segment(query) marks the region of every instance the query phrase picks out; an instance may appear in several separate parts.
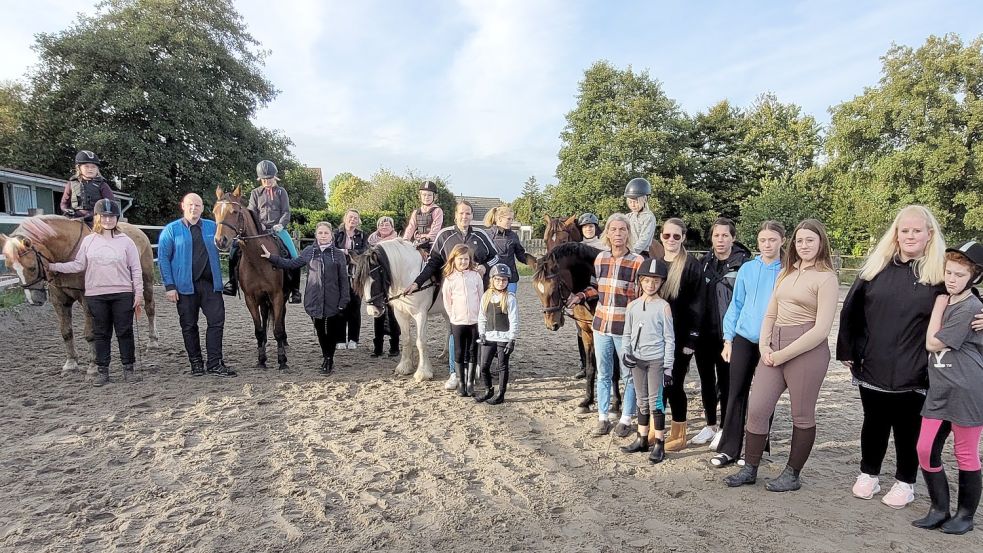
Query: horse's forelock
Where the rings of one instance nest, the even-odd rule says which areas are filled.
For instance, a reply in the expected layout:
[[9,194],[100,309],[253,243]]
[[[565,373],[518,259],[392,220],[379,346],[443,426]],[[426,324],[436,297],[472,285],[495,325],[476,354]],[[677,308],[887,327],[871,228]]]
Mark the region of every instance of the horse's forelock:
[[19,256],[23,249],[23,244],[20,237],[14,236],[9,236],[2,249],[2,252],[8,264],[12,263],[13,259]]

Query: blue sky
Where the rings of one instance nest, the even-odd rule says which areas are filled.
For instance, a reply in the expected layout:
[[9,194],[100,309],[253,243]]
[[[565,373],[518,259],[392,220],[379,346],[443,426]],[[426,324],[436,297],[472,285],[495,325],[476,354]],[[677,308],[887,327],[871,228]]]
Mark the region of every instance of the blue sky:
[[[253,35],[271,52],[263,71],[282,93],[256,116],[258,124],[282,130],[295,141],[294,152],[303,163],[322,168],[327,178],[344,170],[366,177],[381,168],[443,176],[457,193],[515,198],[526,178],[534,174],[540,184],[553,183],[565,113],[574,107],[578,83],[587,67],[599,59],[649,72],[688,113],[694,114],[723,99],[745,107],[767,90],[827,123],[829,107],[859,94],[880,77],[880,58],[893,42],[917,47],[931,34],[957,33],[967,42],[983,32],[983,2],[933,1],[672,2],[523,0],[393,1],[243,0],[234,2]],[[71,24],[79,11],[91,11],[94,1],[37,0],[5,6],[5,32],[0,38],[0,79],[20,79],[37,58],[30,49],[34,33],[59,31]]]

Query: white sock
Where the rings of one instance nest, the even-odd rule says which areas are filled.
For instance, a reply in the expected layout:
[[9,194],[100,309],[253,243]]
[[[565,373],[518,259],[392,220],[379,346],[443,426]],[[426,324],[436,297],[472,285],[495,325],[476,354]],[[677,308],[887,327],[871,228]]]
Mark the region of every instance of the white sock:
[[599,418],[597,419],[601,422],[605,422],[607,421],[607,417],[606,414],[599,414],[598,416]]
[[622,416],[619,422],[621,424],[626,425],[626,426],[631,424],[632,417],[630,416]]

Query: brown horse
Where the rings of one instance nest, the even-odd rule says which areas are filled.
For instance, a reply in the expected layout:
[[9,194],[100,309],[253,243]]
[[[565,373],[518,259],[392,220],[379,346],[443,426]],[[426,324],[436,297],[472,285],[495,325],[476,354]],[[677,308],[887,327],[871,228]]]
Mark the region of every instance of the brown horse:
[[[567,218],[557,217],[551,217],[544,215],[546,225],[544,235],[546,250],[548,252],[558,245],[569,242],[580,242],[584,239],[577,221],[577,216],[571,216]],[[658,241],[657,236],[653,238],[648,251],[649,258],[663,258],[665,253],[662,244]]]
[[227,193],[220,186],[216,190],[217,201],[212,210],[217,224],[215,243],[219,250],[228,251],[234,241],[238,241],[243,256],[238,266],[240,287],[254,324],[254,329],[257,342],[258,367],[266,368],[267,356],[266,352],[267,332],[271,315],[273,319],[273,331],[277,344],[278,370],[288,370],[286,351],[288,346],[285,325],[286,304],[287,296],[284,287],[285,273],[261,257],[263,245],[271,252],[279,251],[279,243],[271,233],[259,231],[260,226],[253,213],[247,209],[241,194],[241,187],[236,187],[232,193]]
[[[87,308],[84,293],[84,272],[68,274],[52,273],[46,266],[51,262],[66,262],[74,259],[82,239],[93,231],[82,222],[57,215],[44,215],[27,219],[8,236],[0,234],[0,248],[3,252],[6,266],[16,272],[21,282],[28,305],[43,305],[50,298],[58,319],[67,354],[63,372],[78,370],[78,355],[75,347],[72,320],[72,309],[77,301],[83,308],[84,318],[83,336],[90,346],[90,365],[94,358],[92,354],[93,342],[92,318]],[[148,318],[150,346],[158,345],[158,334],[155,323],[155,305],[153,293],[154,268],[152,247],[148,238],[141,230],[127,223],[120,222],[117,228],[133,240],[139,252],[143,276],[144,309]]]

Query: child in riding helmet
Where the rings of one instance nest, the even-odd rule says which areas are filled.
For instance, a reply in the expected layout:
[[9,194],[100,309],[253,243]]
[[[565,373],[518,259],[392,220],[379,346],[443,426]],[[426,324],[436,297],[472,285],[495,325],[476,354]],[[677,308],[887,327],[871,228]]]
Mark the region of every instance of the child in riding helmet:
[[435,202],[438,191],[437,184],[428,180],[420,184],[418,191],[421,206],[413,211],[410,216],[403,234],[403,238],[422,248],[429,248],[429,244],[435,240],[437,235],[443,227],[443,212],[441,207]]
[[443,269],[444,280],[441,286],[441,293],[450,324],[454,343],[458,345],[454,350],[454,358],[459,394],[463,397],[473,394],[473,369],[477,361],[478,316],[483,289],[482,275],[477,271],[471,247],[466,244],[457,244],[452,250]]
[[[515,345],[515,340],[519,327],[518,310],[516,298],[508,289],[511,271],[506,264],[497,264],[490,270],[490,285],[481,298],[480,308],[478,316],[478,331],[480,347],[481,373],[486,390],[484,394],[474,396],[477,402],[486,401],[491,404],[499,404],[503,402],[509,378],[509,359]],[[496,394],[492,387],[491,368],[493,357],[499,360],[499,386]]]
[[[981,465],[979,452],[980,438],[983,431],[983,335],[970,329],[970,324],[983,305],[971,289],[983,281],[983,244],[971,240],[959,248],[947,250],[944,278],[947,295],[940,295],[936,300],[927,331],[926,346],[929,352],[929,387],[922,412],[923,419],[917,445],[917,453],[931,501],[930,511],[925,517],[913,522],[914,526],[927,529],[939,528],[948,534],[963,534],[973,529],[973,519],[981,498]],[[959,482],[957,512],[950,518],[949,505],[949,486],[941,461],[942,448],[950,432],[954,434],[956,458],[959,470]]]
[[630,211],[628,215],[630,236],[629,241],[629,248],[631,252],[648,257],[648,253],[654,237],[657,223],[655,216],[648,206],[648,198],[651,194],[651,184],[645,178],[633,178],[626,186],[624,196]]
[[591,247],[601,250],[606,250],[607,246],[600,237],[600,226],[598,217],[593,213],[585,213],[580,216],[577,223],[580,229],[582,236],[582,243]]
[[66,184],[60,204],[61,211],[68,217],[81,219],[91,225],[95,203],[102,199],[114,201],[114,195],[108,183],[100,172],[101,161],[93,151],[83,150],[77,153],[75,157],[75,174]]
[[661,258],[646,259],[637,273],[642,295],[628,304],[622,341],[623,353],[622,365],[632,371],[636,393],[638,412],[638,433],[635,441],[621,450],[627,453],[644,452],[652,445],[652,450],[649,459],[652,463],[660,463],[665,459],[664,440],[665,418],[661,390],[663,386],[671,385],[675,340],[670,304],[659,296],[659,289],[668,276],[668,266]]

